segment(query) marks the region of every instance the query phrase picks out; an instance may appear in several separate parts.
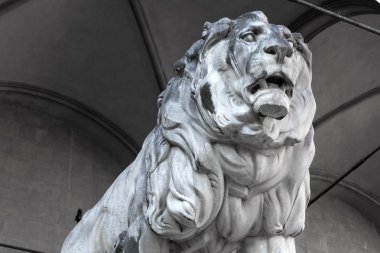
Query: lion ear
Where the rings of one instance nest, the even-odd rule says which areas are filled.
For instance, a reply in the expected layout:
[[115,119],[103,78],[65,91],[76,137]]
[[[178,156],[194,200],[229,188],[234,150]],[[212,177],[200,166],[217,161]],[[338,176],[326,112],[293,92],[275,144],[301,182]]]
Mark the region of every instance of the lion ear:
[[179,77],[183,77],[185,73],[191,74],[195,69],[199,62],[202,62],[205,54],[209,49],[219,41],[227,37],[230,33],[232,25],[232,21],[228,18],[223,18],[214,23],[205,22],[203,28],[202,34],[202,38],[194,43],[188,50],[182,58],[177,61],[174,65],[174,71]]
[[180,77],[184,76],[185,70],[190,73],[192,73],[195,69],[197,65],[199,58],[199,53],[202,48],[204,43],[204,39],[199,39],[201,40],[196,41],[187,51],[183,57],[176,62],[175,61],[174,68],[174,72]]
[[295,46],[298,51],[299,51],[306,62],[309,68],[311,68],[312,54],[304,40],[303,36],[299,33],[292,33],[292,35],[295,41]]
[[204,56],[209,49],[218,42],[228,36],[231,30],[232,25],[232,21],[228,18],[223,18],[213,23],[207,22],[205,23],[203,28],[202,37],[204,41],[203,46],[200,52],[200,59],[198,60],[202,61]]

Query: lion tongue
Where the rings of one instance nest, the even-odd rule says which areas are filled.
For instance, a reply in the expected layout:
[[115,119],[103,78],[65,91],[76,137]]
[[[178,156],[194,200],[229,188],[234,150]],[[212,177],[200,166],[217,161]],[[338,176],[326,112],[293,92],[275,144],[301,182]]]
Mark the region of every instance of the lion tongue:
[[265,134],[272,139],[275,140],[278,138],[279,134],[279,127],[276,126],[277,122],[278,122],[276,119],[265,117],[262,124],[264,134]]

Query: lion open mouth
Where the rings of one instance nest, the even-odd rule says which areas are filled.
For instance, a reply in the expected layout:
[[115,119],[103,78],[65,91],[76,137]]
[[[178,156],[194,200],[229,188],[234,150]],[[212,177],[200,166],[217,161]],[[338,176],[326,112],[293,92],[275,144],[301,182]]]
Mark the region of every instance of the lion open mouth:
[[288,113],[290,103],[289,99],[290,100],[293,95],[293,89],[294,85],[290,79],[286,76],[282,74],[274,74],[259,80],[252,84],[247,87],[247,91],[252,95],[257,95],[257,99],[254,103],[254,111],[261,117],[269,117],[280,120],[284,118]]
[[290,79],[283,75],[275,74],[263,79],[261,79],[247,87],[249,93],[254,94],[261,89],[272,88],[278,88],[285,92],[286,95],[290,98],[292,97],[294,84],[292,83]]

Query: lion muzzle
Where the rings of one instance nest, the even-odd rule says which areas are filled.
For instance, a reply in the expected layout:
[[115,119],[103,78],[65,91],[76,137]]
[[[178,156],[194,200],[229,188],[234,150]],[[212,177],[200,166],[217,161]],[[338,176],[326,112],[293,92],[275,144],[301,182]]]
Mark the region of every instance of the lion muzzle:
[[273,118],[279,120],[283,119],[288,113],[290,105],[290,101],[288,97],[283,90],[276,88],[267,88],[269,89],[262,90],[258,95],[256,100],[253,105],[253,109],[256,114],[262,117],[268,117]]
[[249,102],[253,107],[254,113],[261,117],[268,117],[273,118],[279,120],[283,119],[288,113],[290,105],[290,99],[292,98],[294,85],[288,77],[282,73],[275,73],[259,80],[247,86],[246,89]]

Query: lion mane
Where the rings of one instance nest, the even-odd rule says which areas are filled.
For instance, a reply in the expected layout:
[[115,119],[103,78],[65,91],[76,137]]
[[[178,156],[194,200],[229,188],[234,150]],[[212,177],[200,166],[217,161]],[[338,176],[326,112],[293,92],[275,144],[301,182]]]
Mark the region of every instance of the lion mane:
[[223,18],[214,23],[205,22],[201,39],[194,43],[186,53],[174,66],[176,75],[169,83],[158,99],[159,108],[157,125],[146,139],[136,159],[115,181],[95,207],[88,211],[66,239],[61,253],[102,253],[123,252],[127,253],[212,252],[269,252],[295,253],[294,238],[304,229],[305,213],[310,194],[308,169],[314,155],[313,131],[312,124],[316,106],[311,89],[311,54],[299,33],[292,33],[284,26],[270,24],[262,11],[246,13],[235,20]]

